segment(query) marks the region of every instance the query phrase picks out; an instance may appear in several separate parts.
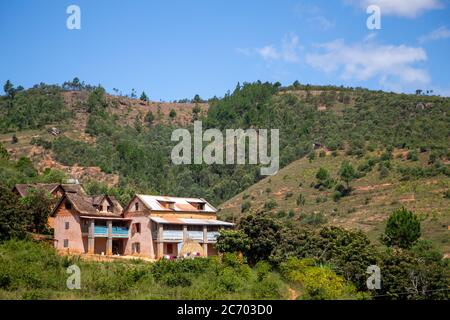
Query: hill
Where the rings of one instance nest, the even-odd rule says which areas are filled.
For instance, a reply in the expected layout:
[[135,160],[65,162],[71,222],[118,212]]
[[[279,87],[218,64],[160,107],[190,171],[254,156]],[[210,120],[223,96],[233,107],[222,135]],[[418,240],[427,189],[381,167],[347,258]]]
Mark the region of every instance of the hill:
[[[332,225],[363,230],[375,243],[384,229],[385,219],[397,208],[403,206],[418,214],[422,218],[423,237],[431,240],[445,252],[450,254],[450,243],[448,235],[450,223],[450,200],[448,193],[450,186],[450,177],[440,171],[433,171],[433,165],[429,164],[430,156],[429,152],[418,153],[417,160],[408,160],[408,150],[394,150],[389,161],[390,169],[386,172],[380,172],[382,153],[376,151],[367,153],[364,157],[347,156],[344,151],[332,152],[322,149],[316,151],[316,158],[311,160],[306,157],[295,161],[278,172],[275,176],[267,177],[224,203],[220,207],[222,218],[237,220],[242,216],[252,213],[268,211],[276,218],[287,221],[292,220],[302,224],[315,226]],[[318,188],[316,175],[320,168],[326,169],[334,181],[339,182],[339,170],[341,163],[347,159],[358,171],[359,178],[351,183],[353,190],[350,195],[336,201],[332,198],[336,189]],[[416,174],[417,170],[424,170],[424,173]],[[372,162],[372,167],[367,165]]]
[[[449,157],[450,115],[450,99],[434,96],[396,94],[363,89],[326,86],[294,85],[288,87],[259,82],[240,85],[220,99],[214,98],[205,103],[165,103],[149,102],[107,94],[103,88],[71,84],[60,86],[39,85],[27,90],[16,88],[0,98],[0,131],[4,133],[0,138],[15,161],[22,156],[30,158],[37,169],[42,172],[47,168],[57,168],[87,184],[95,184],[97,191],[113,192],[170,194],[180,196],[204,197],[217,206],[262,179],[258,166],[250,165],[210,166],[196,165],[174,166],[170,160],[170,153],[175,143],[170,140],[173,129],[184,127],[192,130],[192,119],[202,119],[204,128],[218,128],[222,130],[233,128],[272,128],[280,130],[280,164],[282,168],[312,152],[313,144],[326,146],[330,151],[343,150],[350,155],[362,157],[374,150],[385,150],[389,148],[407,149],[413,152],[426,151],[445,168]],[[20,181],[9,170],[0,173],[9,184]],[[55,127],[62,132],[56,135],[49,134],[47,128]],[[13,134],[16,138],[12,144]]]

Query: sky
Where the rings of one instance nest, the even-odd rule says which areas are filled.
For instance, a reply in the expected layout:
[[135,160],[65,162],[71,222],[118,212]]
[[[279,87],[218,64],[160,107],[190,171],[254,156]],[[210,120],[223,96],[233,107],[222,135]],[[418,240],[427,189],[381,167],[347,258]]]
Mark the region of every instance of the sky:
[[[15,84],[28,88],[38,83],[59,84],[76,77],[92,85],[100,84],[110,92],[115,88],[128,95],[133,88],[139,93],[143,91],[154,101],[169,101],[192,97],[198,93],[203,99],[223,95],[229,90],[233,90],[238,82],[269,81],[289,85],[296,80],[303,84],[356,86],[379,90],[412,93],[417,89],[432,90],[437,94],[450,96],[450,0],[321,0],[317,1],[285,0],[130,0],[126,1],[110,0],[1,0],[0,5],[0,83],[9,79]],[[66,10],[71,4],[80,8],[80,29],[69,29],[66,23],[74,18]],[[371,4],[380,9],[380,29],[369,29],[366,23],[375,21],[367,10]]]

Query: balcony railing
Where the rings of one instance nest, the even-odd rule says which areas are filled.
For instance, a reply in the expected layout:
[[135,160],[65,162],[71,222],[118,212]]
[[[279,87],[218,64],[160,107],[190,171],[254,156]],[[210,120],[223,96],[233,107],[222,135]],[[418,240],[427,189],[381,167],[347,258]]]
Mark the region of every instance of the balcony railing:
[[[183,231],[181,230],[164,230],[162,240],[167,241],[183,241]],[[188,238],[189,238],[196,241],[203,242],[203,231],[188,231],[187,234]],[[215,242],[217,237],[220,233],[216,231],[210,231],[208,232],[207,233],[207,237],[208,241],[213,242]],[[158,232],[153,231],[153,237],[154,239],[158,239]]]
[[[128,229],[127,227],[117,226],[112,226],[112,237],[119,238],[128,238]],[[107,237],[108,235],[108,226],[97,225],[95,226],[94,227],[94,236],[101,237]]]

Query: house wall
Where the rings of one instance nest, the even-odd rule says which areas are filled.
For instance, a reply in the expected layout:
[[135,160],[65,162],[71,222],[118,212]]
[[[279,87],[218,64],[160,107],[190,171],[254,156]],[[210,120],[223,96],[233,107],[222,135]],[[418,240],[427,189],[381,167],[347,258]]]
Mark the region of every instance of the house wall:
[[[128,205],[128,210],[124,211],[124,217],[133,219],[130,224],[130,237],[127,242],[125,246],[125,255],[132,255],[132,249],[133,243],[140,243],[140,253],[135,255],[148,257],[153,258],[155,257],[155,248],[153,239],[152,235],[151,222],[149,215],[149,211],[137,197]],[[134,233],[132,232],[134,223],[141,223],[141,233],[136,232]],[[135,203],[138,203],[138,210],[136,212]]]
[[[85,247],[83,243],[82,234],[79,215],[73,208],[69,210],[65,208],[65,204],[61,202],[61,204],[55,213],[54,222],[54,244],[56,249],[70,253],[85,253]],[[64,239],[69,239],[69,248],[64,248]],[[69,222],[69,228],[67,231],[65,228],[65,222]]]

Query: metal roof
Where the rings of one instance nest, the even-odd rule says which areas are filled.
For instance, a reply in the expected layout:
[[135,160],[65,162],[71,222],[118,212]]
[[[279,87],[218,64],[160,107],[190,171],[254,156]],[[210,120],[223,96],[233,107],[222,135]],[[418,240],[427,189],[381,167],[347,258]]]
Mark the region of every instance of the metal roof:
[[167,218],[155,217],[151,217],[151,220],[159,224],[173,224],[194,225],[206,225],[227,226],[232,226],[235,224],[231,223],[218,220],[208,219],[200,219],[178,218]]
[[[141,195],[138,194],[137,196],[150,210],[157,211],[164,211],[191,212],[195,212],[214,213],[218,210],[215,208],[205,200],[201,198],[187,198],[173,197],[163,196]],[[200,210],[196,208],[193,204],[197,204],[202,202],[204,205],[204,210]],[[162,205],[163,202],[173,203],[173,208],[167,208]]]

